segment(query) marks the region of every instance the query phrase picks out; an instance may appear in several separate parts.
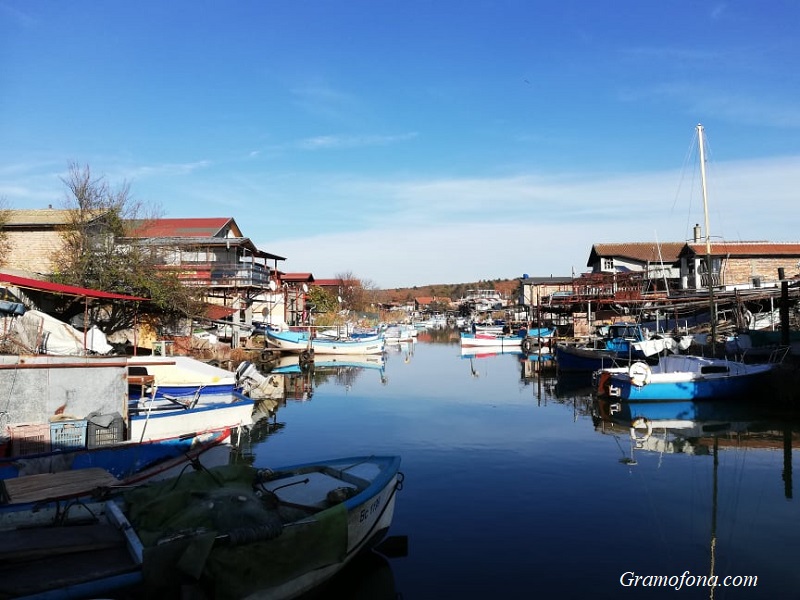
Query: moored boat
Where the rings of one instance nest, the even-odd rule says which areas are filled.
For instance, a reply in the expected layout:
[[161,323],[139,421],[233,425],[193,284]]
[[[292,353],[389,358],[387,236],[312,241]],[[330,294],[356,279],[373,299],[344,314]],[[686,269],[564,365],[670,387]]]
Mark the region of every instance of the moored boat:
[[29,528],[0,531],[0,555],[7,559],[0,567],[0,595],[7,597],[59,594],[63,599],[112,594],[122,586],[138,586],[144,596],[173,597],[193,587],[215,598],[290,599],[312,590],[341,570],[354,556],[378,543],[386,534],[392,522],[397,491],[402,487],[399,456],[365,456],[330,460],[276,469],[263,469],[237,464],[199,470],[171,479],[142,486],[93,505],[79,504],[55,522],[43,522],[33,510],[18,517],[29,517]]
[[636,401],[690,400],[729,400],[745,398],[761,393],[770,386],[769,375],[775,365],[771,363],[751,364],[731,360],[688,355],[668,355],[661,357],[656,365],[639,362],[632,363],[629,367],[610,368],[599,371],[597,379],[597,396]]
[[316,353],[325,354],[379,354],[384,351],[385,341],[380,337],[345,339],[330,339],[318,337],[311,337],[307,331],[277,331],[267,330],[266,335],[267,342],[272,346],[286,352],[301,353],[312,351]]

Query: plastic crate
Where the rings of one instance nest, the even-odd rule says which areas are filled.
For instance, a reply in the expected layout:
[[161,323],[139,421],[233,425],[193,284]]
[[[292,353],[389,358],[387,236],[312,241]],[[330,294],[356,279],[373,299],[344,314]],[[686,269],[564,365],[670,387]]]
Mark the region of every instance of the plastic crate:
[[120,416],[114,418],[107,428],[90,421],[88,424],[87,437],[87,444],[88,448],[93,448],[112,445],[123,442],[125,438],[124,419]]
[[48,452],[50,451],[51,436],[50,423],[33,423],[31,424],[18,424],[9,426],[8,430],[11,437],[11,456],[23,456]]
[[86,446],[87,420],[72,420],[66,421],[54,422],[50,424],[50,439],[52,450],[82,448]]

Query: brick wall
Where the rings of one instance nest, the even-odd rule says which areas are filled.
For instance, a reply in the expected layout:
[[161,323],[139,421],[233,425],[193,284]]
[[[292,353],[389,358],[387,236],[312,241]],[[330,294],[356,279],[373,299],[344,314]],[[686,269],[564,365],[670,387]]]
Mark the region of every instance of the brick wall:
[[790,277],[798,273],[798,259],[790,257],[772,258],[730,258],[725,261],[723,276],[723,285],[751,284],[753,278],[758,277],[764,282],[774,282],[778,280],[778,268],[785,268],[785,277]]
[[3,260],[3,265],[10,268],[45,274],[53,273],[53,266],[52,259],[57,250],[61,247],[62,240],[58,231],[23,231],[11,230],[7,232],[10,249],[9,255]]

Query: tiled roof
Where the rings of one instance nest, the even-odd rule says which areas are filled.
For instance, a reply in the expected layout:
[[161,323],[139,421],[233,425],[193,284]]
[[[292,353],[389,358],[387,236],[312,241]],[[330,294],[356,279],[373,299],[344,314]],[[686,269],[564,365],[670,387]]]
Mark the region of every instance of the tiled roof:
[[[800,242],[788,242],[782,243],[757,241],[741,242],[715,242],[711,241],[711,254],[715,256],[760,256],[765,257],[796,256],[800,257]],[[685,245],[681,254],[691,253],[698,254],[706,254],[706,243],[691,243]]]
[[241,237],[241,233],[231,217],[220,217],[218,218],[178,218],[156,219],[145,221],[137,228],[132,231],[132,237],[166,238],[187,237],[219,237],[227,225],[230,223],[234,237]]
[[601,257],[616,257],[632,259],[642,262],[661,262],[670,264],[678,260],[681,251],[686,244],[682,242],[667,242],[659,244],[654,242],[629,242],[625,243],[611,243],[595,244],[592,248],[587,266],[591,266]]

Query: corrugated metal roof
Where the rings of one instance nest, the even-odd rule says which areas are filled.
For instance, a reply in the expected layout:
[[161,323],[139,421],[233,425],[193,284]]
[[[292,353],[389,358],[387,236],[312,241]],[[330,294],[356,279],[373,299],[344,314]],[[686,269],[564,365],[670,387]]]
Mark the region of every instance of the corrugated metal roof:
[[632,259],[642,262],[661,262],[670,264],[678,260],[681,251],[686,244],[682,242],[667,242],[658,244],[654,242],[627,242],[625,243],[605,243],[593,245],[587,265],[592,266],[599,258],[608,257],[616,257]]
[[148,300],[147,298],[108,292],[75,286],[53,283],[46,281],[22,277],[5,273],[0,273],[0,283],[3,283],[18,287],[61,294],[83,297],[140,301]]

